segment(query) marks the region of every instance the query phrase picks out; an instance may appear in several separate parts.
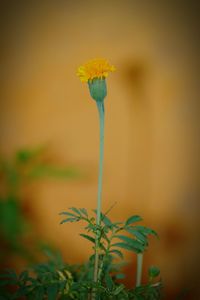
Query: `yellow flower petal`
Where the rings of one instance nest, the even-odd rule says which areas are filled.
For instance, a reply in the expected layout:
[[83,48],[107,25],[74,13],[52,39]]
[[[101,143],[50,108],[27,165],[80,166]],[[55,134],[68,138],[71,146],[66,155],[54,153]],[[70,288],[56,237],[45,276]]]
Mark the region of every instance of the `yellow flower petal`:
[[103,59],[94,59],[90,61],[79,67],[77,72],[77,76],[81,78],[79,79],[83,82],[87,82],[96,78],[105,78],[108,76],[109,72],[112,72],[116,70],[116,68],[112,65],[109,64],[107,60]]

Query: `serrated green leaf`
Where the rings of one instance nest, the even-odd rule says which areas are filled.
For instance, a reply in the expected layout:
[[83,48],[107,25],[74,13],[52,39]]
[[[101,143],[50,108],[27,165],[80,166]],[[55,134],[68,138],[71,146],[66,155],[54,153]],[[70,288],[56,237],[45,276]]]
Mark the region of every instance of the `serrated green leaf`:
[[136,222],[142,221],[142,218],[140,216],[136,215],[129,217],[126,222],[125,225],[126,226]]
[[93,243],[95,243],[95,239],[92,237],[88,235],[84,234],[81,234],[79,235],[86,239],[92,242]]

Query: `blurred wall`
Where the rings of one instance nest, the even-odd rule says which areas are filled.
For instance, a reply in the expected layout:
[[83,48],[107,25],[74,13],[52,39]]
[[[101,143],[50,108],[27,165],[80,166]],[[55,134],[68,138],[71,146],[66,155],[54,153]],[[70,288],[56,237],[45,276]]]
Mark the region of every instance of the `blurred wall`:
[[168,288],[173,288],[177,285],[193,285],[196,280],[194,275],[200,270],[197,261],[199,251],[198,232],[198,130],[197,74],[198,66],[198,22],[197,3],[188,1],[105,1],[43,1],[39,2],[23,1],[1,1],[1,109],[0,128],[1,152],[8,156],[21,146],[33,146],[46,143],[63,163],[69,163],[79,168],[84,176],[74,181],[57,183],[47,181],[40,184],[39,188],[28,192],[26,197],[29,202],[36,227],[41,236],[54,242],[61,250],[66,260],[72,262],[85,260],[91,250],[84,240],[79,239],[80,224],[66,225],[60,226],[58,213],[71,206],[94,208],[96,204],[98,161],[98,122],[96,104],[90,99],[87,85],[80,83],[75,71],[79,65],[92,58],[99,57],[106,57],[118,70],[108,78],[108,96],[106,100],[105,157],[104,170],[103,209],[107,210],[113,203],[118,202],[110,214],[114,219],[121,220],[132,214],[140,214],[145,218],[146,224],[156,229],[162,239],[158,242],[153,240],[146,258],[146,264],[156,264],[160,266],[165,284]]

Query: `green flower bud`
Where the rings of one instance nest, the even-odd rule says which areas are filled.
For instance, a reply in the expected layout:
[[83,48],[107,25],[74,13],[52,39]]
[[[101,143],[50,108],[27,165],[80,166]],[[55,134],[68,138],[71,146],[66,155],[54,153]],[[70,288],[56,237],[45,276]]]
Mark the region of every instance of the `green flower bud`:
[[103,101],[107,94],[106,80],[101,78],[94,78],[96,79],[89,80],[88,83],[90,94],[92,98],[96,101]]

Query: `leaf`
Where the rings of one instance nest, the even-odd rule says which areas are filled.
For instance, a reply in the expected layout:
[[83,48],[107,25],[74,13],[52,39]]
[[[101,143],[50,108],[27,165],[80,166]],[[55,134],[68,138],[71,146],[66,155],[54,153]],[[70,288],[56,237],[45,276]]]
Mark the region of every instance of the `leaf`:
[[133,247],[128,244],[120,242],[118,243],[116,243],[111,246],[113,247],[115,246],[118,247],[131,251],[133,251]]
[[121,258],[123,259],[123,255],[121,251],[116,249],[114,249],[109,252],[112,253],[113,253],[117,255]]
[[95,243],[95,239],[92,237],[88,235],[84,234],[81,234],[79,235],[90,241],[93,243]]
[[105,277],[106,284],[110,290],[113,288],[114,284],[113,280],[112,279],[112,278],[108,272],[106,272]]
[[125,249],[136,253],[140,253],[144,251],[144,247],[143,249],[142,245],[135,245],[126,243],[118,242],[120,243],[116,243],[111,246],[114,246],[119,247]]
[[116,295],[117,295],[124,289],[124,285],[122,284],[118,286],[115,290],[113,294]]
[[113,225],[114,227],[118,228],[120,224],[121,225],[125,223],[121,222],[114,222]]
[[122,235],[117,235],[116,237],[120,239],[128,244],[134,249],[136,249],[143,252],[144,250],[144,246],[138,241],[129,237]]
[[[110,220],[105,214],[101,213],[101,220],[106,226],[111,227],[113,226],[112,222]],[[92,211],[96,212],[94,213],[97,214],[97,210],[96,209]]]
[[142,218],[140,216],[136,215],[129,217],[126,222],[125,225],[126,226],[136,222],[142,221]]
[[48,300],[56,300],[57,296],[58,289],[57,284],[53,284],[47,287],[47,292]]
[[110,242],[110,240],[106,233],[103,231],[102,230],[101,240],[103,240],[104,239],[107,243],[108,245]]
[[83,214],[87,217],[88,217],[88,214],[86,209],[84,208],[80,208],[80,210],[82,213]]
[[160,272],[159,268],[155,266],[151,266],[148,271],[149,276],[150,278],[154,278],[158,276],[160,273]]
[[62,224],[68,222],[76,222],[79,220],[76,218],[68,218],[63,220],[59,223]]
[[147,235],[145,235],[140,231],[137,230],[130,226],[131,227],[127,227],[126,230],[128,232],[135,236],[137,239],[138,240],[142,242],[147,246],[148,244],[148,240],[146,236]]
[[23,233],[25,229],[24,227],[25,223],[22,215],[20,206],[18,202],[18,199],[14,197],[8,197],[5,201],[1,203],[0,216],[0,223],[1,231],[4,237],[9,243],[14,244],[17,238]]
[[70,207],[69,209],[73,211],[77,214],[81,216],[81,214],[79,210],[80,209],[78,209],[74,207]]
[[155,237],[159,238],[158,234],[154,230],[144,226],[138,225],[133,227],[135,228],[141,232],[142,233],[146,235],[150,235],[150,234],[155,236]]
[[77,216],[69,212],[62,212],[58,214],[61,215],[66,215],[74,217],[75,217]]
[[42,149],[40,148],[38,149],[31,150],[29,149],[21,149],[16,152],[16,161],[22,163],[26,163],[33,159],[34,159],[40,156],[40,155],[42,151],[41,151]]
[[105,215],[102,213],[101,214],[101,219],[104,224],[109,227],[112,227],[113,225],[109,218]]
[[72,168],[67,167],[65,168],[61,168],[56,166],[52,166],[45,163],[40,163],[38,164],[33,166],[32,171],[31,169],[27,175],[30,179],[31,178],[35,179],[43,177],[60,178],[58,179],[64,178],[62,179],[69,178],[73,178],[78,176],[78,175],[77,171],[72,169]]

